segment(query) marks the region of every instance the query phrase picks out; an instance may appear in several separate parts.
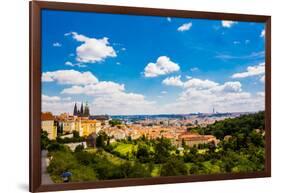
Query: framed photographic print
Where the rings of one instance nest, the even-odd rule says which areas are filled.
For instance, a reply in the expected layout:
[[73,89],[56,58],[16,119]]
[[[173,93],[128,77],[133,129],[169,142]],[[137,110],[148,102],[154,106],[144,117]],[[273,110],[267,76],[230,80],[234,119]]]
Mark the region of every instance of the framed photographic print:
[[267,177],[271,177],[271,57],[271,20],[270,16],[235,14],[129,7],[33,1],[30,4],[30,191],[48,191],[173,183],[233,179]]

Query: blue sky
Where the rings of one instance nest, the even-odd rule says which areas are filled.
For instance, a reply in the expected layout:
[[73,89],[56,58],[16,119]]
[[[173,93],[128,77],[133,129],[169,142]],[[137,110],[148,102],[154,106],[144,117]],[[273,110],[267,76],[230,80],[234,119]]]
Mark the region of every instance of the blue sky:
[[42,10],[42,111],[50,111],[56,114],[63,112],[71,113],[75,102],[87,101],[90,105],[92,114],[147,114],[172,113],[211,112],[213,107],[219,112],[256,111],[264,109],[264,23],[210,20],[124,15],[78,12]]

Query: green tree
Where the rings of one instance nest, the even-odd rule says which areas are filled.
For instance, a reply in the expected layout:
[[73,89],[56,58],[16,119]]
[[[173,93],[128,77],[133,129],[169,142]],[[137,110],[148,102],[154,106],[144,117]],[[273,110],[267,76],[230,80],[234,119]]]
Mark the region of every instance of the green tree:
[[112,119],[114,120],[110,120],[109,123],[112,127],[119,125],[123,124],[122,123],[122,121],[118,119]]
[[45,130],[44,132],[41,128],[41,137],[40,141],[41,145],[41,150],[46,149],[47,149],[47,148],[50,143],[50,141],[48,137],[48,134]]
[[54,152],[59,151],[64,152],[69,151],[69,148],[68,147],[57,142],[53,142],[49,144],[47,148],[48,151],[50,152]]
[[170,140],[167,139],[162,137],[163,138],[161,138],[156,141],[155,148],[155,156],[154,154],[155,159],[155,163],[162,163],[166,162],[169,158],[171,149],[172,149],[172,146]]
[[145,163],[150,161],[150,155],[149,148],[148,146],[143,144],[139,144],[138,147],[136,154],[136,156],[140,162]]
[[175,157],[171,157],[167,162],[162,165],[160,173],[161,176],[171,176],[186,175],[187,173],[187,169],[183,161]]
[[108,136],[104,131],[100,131],[98,134],[97,138],[96,139],[96,147],[105,147],[107,141],[109,137]]
[[50,164],[47,169],[48,172],[54,175],[60,176],[63,172],[68,171],[71,169],[75,168],[78,165],[76,160],[74,156],[73,156],[71,152],[62,152],[61,151],[53,153],[52,157],[53,157],[50,163]]

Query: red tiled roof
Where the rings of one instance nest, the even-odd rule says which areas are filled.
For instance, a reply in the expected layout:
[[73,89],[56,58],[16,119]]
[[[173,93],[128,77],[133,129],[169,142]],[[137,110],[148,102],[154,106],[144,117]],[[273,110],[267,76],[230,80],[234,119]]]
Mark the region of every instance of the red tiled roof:
[[44,121],[50,120],[54,120],[54,115],[53,117],[52,113],[48,112],[44,113],[41,113],[41,120]]

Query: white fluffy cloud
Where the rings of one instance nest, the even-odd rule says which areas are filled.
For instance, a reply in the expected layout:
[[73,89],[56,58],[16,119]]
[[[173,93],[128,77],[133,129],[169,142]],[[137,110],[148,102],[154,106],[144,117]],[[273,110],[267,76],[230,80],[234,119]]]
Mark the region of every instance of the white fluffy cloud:
[[169,86],[177,86],[181,87],[185,84],[181,81],[181,76],[176,76],[172,77],[168,77],[163,80],[162,83]]
[[49,111],[55,113],[53,114],[58,114],[64,112],[72,113],[74,102],[70,97],[64,97],[67,96],[76,96],[81,97],[89,99],[91,107],[91,112],[95,114],[138,114],[153,113],[157,109],[154,105],[155,102],[147,100],[144,95],[136,93],[129,92],[125,90],[125,85],[110,81],[100,81],[90,72],[81,72],[73,70],[57,70],[59,71],[47,72],[42,73],[42,80],[45,82],[53,82],[64,85],[71,85],[70,87],[66,87],[61,91],[60,96],[52,96],[42,95],[42,111]]
[[217,86],[218,84],[218,83],[211,81],[207,79],[206,80],[202,80],[197,78],[193,78],[191,79],[190,79],[183,83],[183,87],[188,88],[195,88],[199,90],[205,89],[209,89]]
[[42,99],[41,97],[42,101],[50,102],[54,102],[59,101],[62,99],[60,97],[56,96],[50,96],[42,94]]
[[98,79],[90,72],[89,71],[85,72],[81,72],[73,70],[57,70],[59,71],[46,72],[42,73],[42,81],[45,82],[53,82],[55,81],[59,83],[59,84],[78,85],[84,85],[96,83],[98,82]]
[[154,103],[155,102],[146,100],[144,95],[130,92],[126,92],[124,85],[109,81],[102,81],[95,84],[80,86],[75,85],[69,88],[64,89],[60,94],[85,95],[93,97],[93,102],[91,103],[94,113],[99,114],[136,114],[151,113],[155,112]]
[[51,112],[55,115],[57,115],[63,112],[72,112],[74,104],[70,97],[63,97],[63,98],[59,96],[50,96],[42,94],[42,112]]
[[222,26],[226,28],[230,28],[235,24],[239,23],[238,22],[227,20],[222,20],[221,22]]
[[76,48],[76,59],[78,62],[87,63],[94,63],[102,61],[107,58],[110,57],[116,57],[117,55],[114,49],[109,43],[108,38],[106,37],[100,39],[92,38],[79,34],[75,32],[65,33],[66,36],[70,35],[76,40],[79,42],[82,42],[82,44]]
[[186,23],[182,25],[179,27],[178,27],[177,31],[180,31],[181,32],[190,30],[192,26],[192,23],[190,22],[188,23]]
[[216,91],[223,92],[227,93],[238,92],[242,91],[242,86],[240,82],[236,81],[234,82],[226,82],[222,85],[217,86],[212,90]]
[[207,80],[209,79],[204,80],[196,78],[191,78],[184,81],[181,80],[181,76],[176,76],[172,77],[168,77],[161,82],[165,85],[172,86],[176,86],[181,87],[186,89],[201,90],[208,90],[211,92],[240,92],[242,87],[241,83],[237,81],[233,82],[225,82],[224,84],[220,85],[220,84],[213,81]]
[[61,47],[62,45],[62,44],[58,42],[54,42],[53,45],[53,47]]
[[42,99],[41,97],[42,101],[47,102],[51,102],[66,101],[70,101],[71,99],[71,97],[65,97],[63,98],[59,96],[50,96],[42,94]]
[[66,61],[65,64],[67,66],[75,67],[75,66],[83,68],[84,67],[88,67],[86,65],[79,63],[73,63],[69,61]]
[[113,114],[117,115],[124,114],[122,115],[143,114],[151,114],[156,113],[156,109],[153,101],[150,101],[146,100],[144,96],[140,94],[123,92],[119,92],[109,95],[104,95],[104,97],[97,97],[93,99],[92,105],[94,109],[94,111],[98,113],[99,114]]
[[110,94],[118,92],[123,92],[125,89],[124,84],[119,84],[114,82],[108,81],[102,81],[95,84],[91,84],[83,86],[75,85],[69,88],[66,88],[60,93],[65,94],[84,94],[94,96],[102,96],[106,94]]
[[176,63],[170,60],[170,58],[166,56],[161,56],[157,59],[156,63],[150,63],[145,67],[144,72],[145,77],[156,77],[158,76],[167,74],[178,71],[180,70],[180,66]]
[[171,86],[180,86],[183,90],[179,97],[175,101],[174,103],[168,104],[164,106],[164,111],[172,108],[174,113],[201,112],[210,112],[214,106],[218,111],[223,112],[230,112],[255,111],[264,109],[264,97],[261,93],[252,94],[248,92],[243,91],[241,83],[237,81],[231,82],[226,82],[222,84],[213,81],[194,78],[184,81],[180,80],[179,76],[164,79],[167,81],[163,81],[163,84]]
[[265,72],[265,63],[260,63],[260,64],[253,66],[249,66],[245,72],[236,73],[232,75],[232,78],[244,78],[254,76],[263,75]]
[[265,37],[265,30],[264,28],[261,32],[260,37]]

